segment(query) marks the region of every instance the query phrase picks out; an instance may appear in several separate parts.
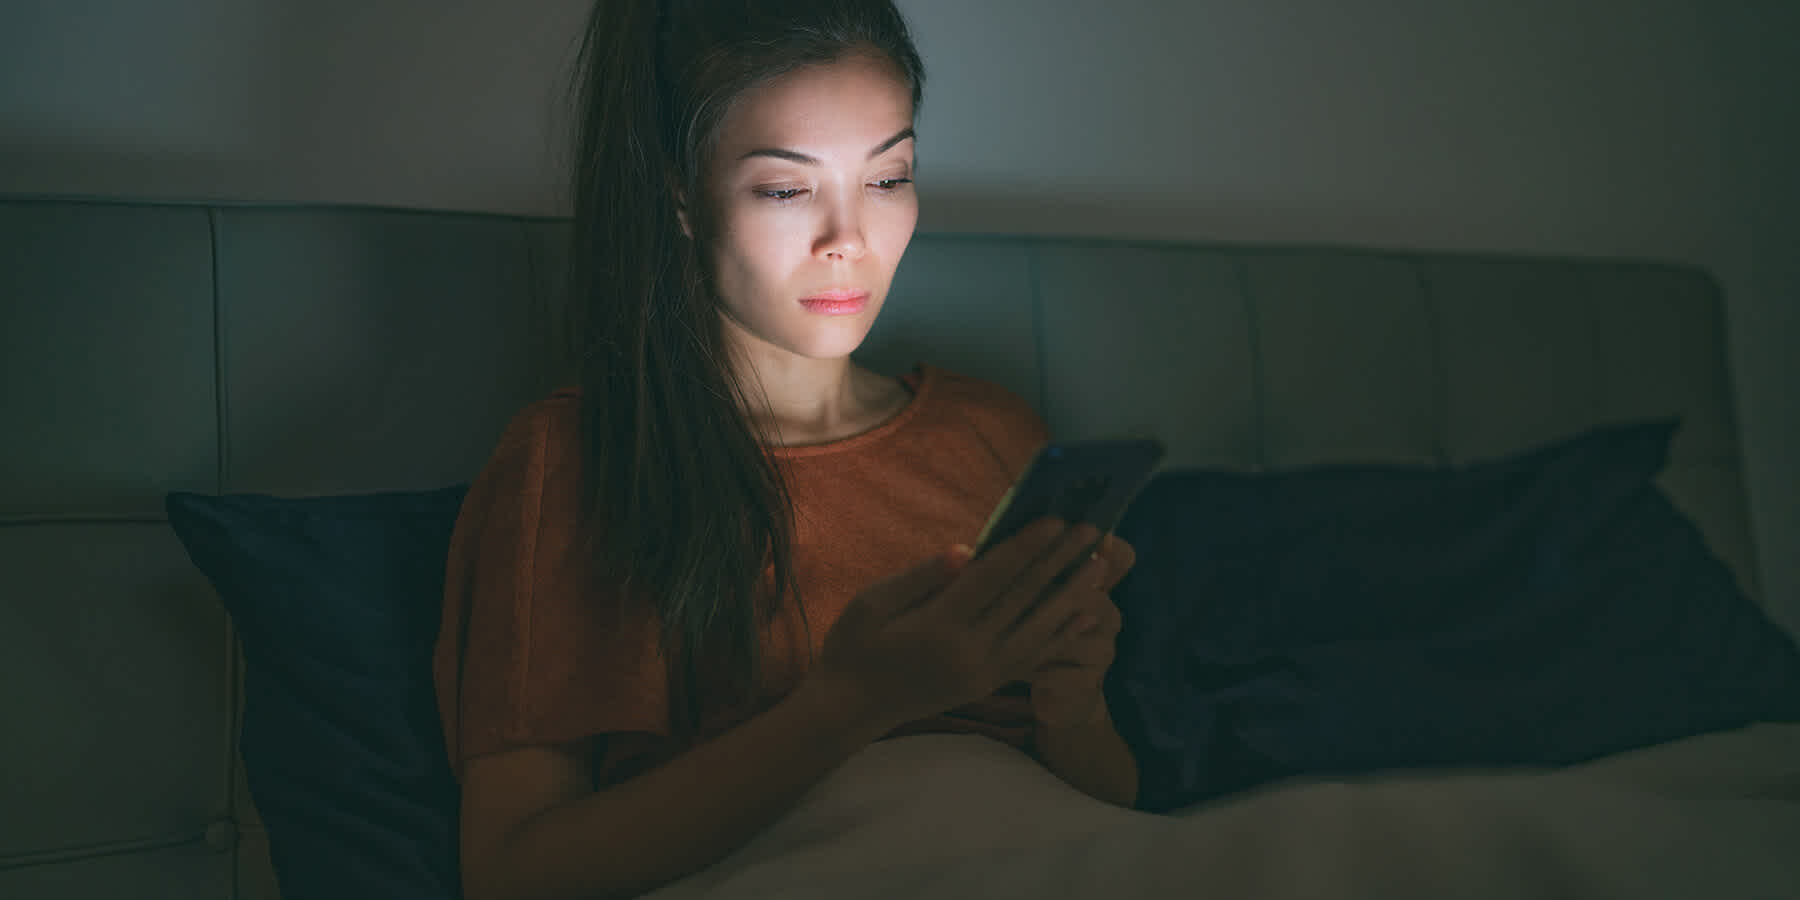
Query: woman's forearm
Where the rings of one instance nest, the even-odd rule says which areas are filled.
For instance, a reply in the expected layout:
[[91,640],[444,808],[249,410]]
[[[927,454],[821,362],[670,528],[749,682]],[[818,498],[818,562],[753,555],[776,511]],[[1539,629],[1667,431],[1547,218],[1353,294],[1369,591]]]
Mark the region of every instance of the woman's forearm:
[[1100,715],[1088,724],[1058,727],[1038,725],[1035,734],[1035,746],[1040,762],[1070,785],[1093,797],[1122,807],[1131,808],[1136,802],[1139,774],[1135,758],[1129,747],[1119,734],[1106,706],[1102,704]]
[[470,898],[631,898],[711,864],[738,847],[783,814],[829,772],[891,728],[893,723],[868,717],[857,702],[815,681],[808,681],[774,708],[634,779],[543,812],[518,829],[478,870],[485,876],[464,886]]

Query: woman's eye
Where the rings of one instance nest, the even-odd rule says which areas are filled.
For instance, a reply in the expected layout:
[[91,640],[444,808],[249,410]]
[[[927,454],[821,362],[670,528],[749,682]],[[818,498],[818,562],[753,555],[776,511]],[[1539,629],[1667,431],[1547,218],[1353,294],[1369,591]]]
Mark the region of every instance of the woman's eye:
[[[758,189],[753,192],[757,197],[770,201],[778,205],[789,205],[811,191],[805,188],[789,188],[787,189]],[[872,183],[871,187],[883,193],[892,193],[897,191],[904,185],[912,183],[911,178],[888,178]]]
[[801,194],[805,193],[805,189],[801,188],[789,189],[763,190],[757,191],[758,196],[783,204],[790,202]]

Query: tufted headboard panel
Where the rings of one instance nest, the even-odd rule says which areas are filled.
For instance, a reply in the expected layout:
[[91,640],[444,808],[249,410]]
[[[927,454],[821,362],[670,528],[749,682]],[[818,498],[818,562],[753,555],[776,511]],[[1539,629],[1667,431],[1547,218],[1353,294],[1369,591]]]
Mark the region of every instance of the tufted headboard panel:
[[[240,662],[227,619],[161,516],[165,491],[309,494],[433,488],[471,477],[510,416],[559,380],[548,313],[557,307],[565,224],[551,219],[373,209],[157,204],[14,196],[0,199],[0,642],[0,811],[0,896],[23,899],[80,896],[275,897],[264,837],[235,761]],[[1755,572],[1716,282],[1703,270],[1659,264],[1286,246],[1170,244],[993,236],[919,235],[907,255],[883,316],[859,357],[878,370],[899,371],[919,359],[1005,384],[1035,403],[1062,437],[1154,431],[1171,445],[1170,465],[1275,468],[1330,461],[1459,462],[1499,455],[1609,421],[1674,414],[1685,418],[1664,483],[1753,594]]]

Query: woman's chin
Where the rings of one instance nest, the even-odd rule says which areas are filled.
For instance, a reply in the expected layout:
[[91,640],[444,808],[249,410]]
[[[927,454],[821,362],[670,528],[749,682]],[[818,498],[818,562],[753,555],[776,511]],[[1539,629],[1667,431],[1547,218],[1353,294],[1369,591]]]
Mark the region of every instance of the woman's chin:
[[810,359],[823,360],[847,358],[861,346],[867,334],[867,328],[859,328],[853,330],[849,329],[837,329],[832,333],[811,335],[790,345],[790,349],[798,354]]

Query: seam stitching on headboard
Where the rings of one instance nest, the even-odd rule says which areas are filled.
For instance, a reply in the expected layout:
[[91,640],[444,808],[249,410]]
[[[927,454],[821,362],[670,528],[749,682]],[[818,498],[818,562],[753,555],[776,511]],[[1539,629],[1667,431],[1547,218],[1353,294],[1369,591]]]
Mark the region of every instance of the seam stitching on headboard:
[[1038,399],[1037,403],[1041,413],[1047,420],[1051,405],[1049,396],[1048,359],[1046,341],[1046,328],[1041,288],[1038,253],[1037,248],[1027,245],[1025,249],[1028,288],[1030,293],[1033,339]]
[[1234,253],[1230,259],[1245,310],[1247,335],[1250,359],[1252,404],[1252,423],[1256,469],[1260,470],[1268,468],[1266,393],[1264,363],[1262,351],[1258,305],[1253,296],[1247,261],[1242,254]]
[[209,233],[211,298],[213,334],[213,362],[216,440],[215,492],[224,493],[228,481],[229,446],[228,411],[224,326],[222,305],[219,213],[216,208],[208,208],[207,215]]
[[170,832],[154,837],[80,844],[9,856],[0,860],[0,872],[11,872],[34,867],[97,860],[126,855],[147,853],[196,845],[204,842],[204,834]]
[[122,512],[115,513],[107,512],[80,511],[82,512],[8,514],[0,515],[0,528],[12,527],[105,524],[163,524],[169,521],[164,513]]
[[[211,270],[211,303],[213,334],[216,446],[215,493],[224,493],[228,481],[229,441],[226,352],[222,294],[219,209],[209,206],[207,213]],[[222,817],[235,825],[238,802],[237,791],[237,769],[238,747],[236,728],[241,699],[240,690],[242,666],[234,623],[226,616],[223,632],[224,672],[224,717],[223,751],[224,772]],[[239,867],[234,858],[230,871],[231,896],[236,897],[240,894]]]
[[552,381],[548,374],[558,367],[560,356],[553,347],[555,330],[550,328],[549,295],[540,282],[536,247],[529,229],[522,221],[515,224],[523,243],[527,283],[527,294],[530,299],[528,314],[530,318],[530,339],[537,345],[533,348],[538,355],[535,361],[538,371],[534,373],[534,388],[555,386],[538,383]]

